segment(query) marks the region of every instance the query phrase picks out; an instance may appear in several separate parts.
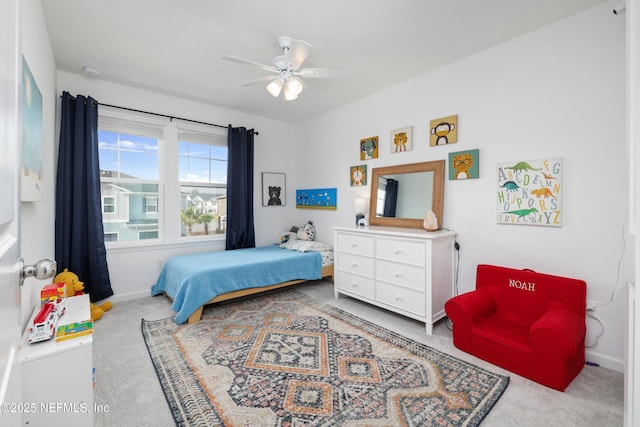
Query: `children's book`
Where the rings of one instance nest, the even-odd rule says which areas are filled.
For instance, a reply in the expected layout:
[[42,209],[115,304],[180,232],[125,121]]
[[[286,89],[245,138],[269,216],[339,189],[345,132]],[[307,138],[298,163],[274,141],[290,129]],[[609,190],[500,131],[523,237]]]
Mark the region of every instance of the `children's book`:
[[57,328],[56,339],[55,337],[56,342],[62,341],[81,336],[87,335],[92,333],[93,329],[93,325],[92,320],[86,320],[84,321],[71,323],[62,325]]

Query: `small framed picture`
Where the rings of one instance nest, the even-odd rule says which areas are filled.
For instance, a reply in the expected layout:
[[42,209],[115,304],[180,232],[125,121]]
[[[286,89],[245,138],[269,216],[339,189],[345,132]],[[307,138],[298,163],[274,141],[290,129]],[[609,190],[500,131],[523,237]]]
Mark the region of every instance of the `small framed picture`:
[[355,166],[350,166],[350,182],[351,186],[363,186],[367,184],[367,165],[359,165]]
[[449,180],[455,180],[474,179],[479,178],[479,149],[475,149],[471,150],[454,152],[449,153]]
[[457,142],[458,124],[458,115],[453,115],[430,121],[430,146],[438,146],[450,144]]
[[286,177],[284,173],[280,173],[262,172],[262,191],[263,198],[262,206],[286,206]]
[[360,140],[360,160],[366,160],[371,159],[378,158],[378,145],[379,141],[378,136],[374,136],[366,138]]
[[397,129],[391,131],[391,153],[397,153],[412,150],[412,126],[403,128]]

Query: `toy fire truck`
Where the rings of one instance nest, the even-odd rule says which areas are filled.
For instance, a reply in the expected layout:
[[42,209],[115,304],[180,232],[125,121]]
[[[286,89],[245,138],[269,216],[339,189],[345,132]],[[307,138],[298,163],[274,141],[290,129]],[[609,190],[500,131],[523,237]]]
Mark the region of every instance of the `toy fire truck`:
[[47,302],[41,306],[39,313],[34,317],[33,324],[29,329],[29,342],[32,343],[49,340],[54,337],[56,331],[59,318],[66,312],[66,302],[65,298],[58,298],[51,302]]

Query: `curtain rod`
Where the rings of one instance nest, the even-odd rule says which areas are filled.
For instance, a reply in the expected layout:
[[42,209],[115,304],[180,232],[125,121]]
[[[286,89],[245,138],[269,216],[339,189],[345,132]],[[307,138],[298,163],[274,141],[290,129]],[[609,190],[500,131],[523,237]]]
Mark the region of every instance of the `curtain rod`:
[[[169,118],[171,120],[175,119],[195,123],[218,127],[227,129],[229,127],[227,126],[200,121],[189,119],[158,113],[141,110],[125,107],[108,104],[97,102],[98,105],[134,112],[146,114],[163,117]],[[259,131],[253,131],[254,135],[259,135]],[[76,98],[72,96],[74,99]]]
[[[171,120],[175,119],[180,120],[217,127],[224,128],[229,128],[227,126],[200,121],[189,119],[158,113],[145,111],[131,108],[102,103],[98,102],[98,105],[130,111],[158,116],[169,118]],[[259,131],[254,131],[254,135],[259,135]]]

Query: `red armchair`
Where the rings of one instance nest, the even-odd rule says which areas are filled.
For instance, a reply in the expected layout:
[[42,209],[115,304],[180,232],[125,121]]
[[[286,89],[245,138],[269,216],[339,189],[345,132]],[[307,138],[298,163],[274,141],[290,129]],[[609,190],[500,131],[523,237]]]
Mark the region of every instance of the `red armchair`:
[[457,348],[512,372],[562,392],[583,368],[585,362],[586,308],[586,283],[580,280],[537,273],[529,270],[520,270],[488,265],[478,265],[475,290],[452,298],[445,303],[445,310],[453,325],[453,342]]

